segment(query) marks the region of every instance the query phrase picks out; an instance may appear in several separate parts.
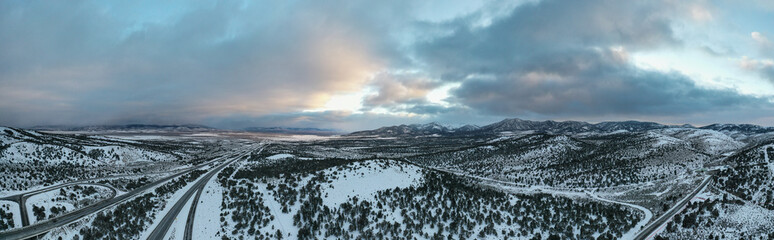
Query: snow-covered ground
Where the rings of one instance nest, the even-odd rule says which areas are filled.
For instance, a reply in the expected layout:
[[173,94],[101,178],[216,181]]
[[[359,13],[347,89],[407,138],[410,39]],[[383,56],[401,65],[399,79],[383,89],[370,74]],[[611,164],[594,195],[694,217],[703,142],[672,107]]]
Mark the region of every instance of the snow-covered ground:
[[[185,229],[189,212],[190,212],[190,208],[194,199],[193,195],[186,203],[179,213],[170,227],[164,238],[165,239],[183,239],[184,237]],[[174,203],[168,203],[168,205],[174,205]]]
[[90,147],[86,146],[82,150],[88,153],[94,151],[101,151],[105,153],[104,159],[110,159],[116,161],[112,163],[125,163],[129,162],[152,161],[165,161],[175,159],[174,157],[165,153],[146,151],[147,150],[129,148],[117,146]]
[[[260,190],[263,194],[264,198],[264,204],[271,210],[271,214],[275,217],[268,225],[260,230],[261,232],[274,233],[278,228],[286,236],[290,239],[295,239],[299,228],[293,225],[293,216],[300,208],[300,204],[296,204],[288,207],[288,213],[281,212],[282,205],[272,197],[271,191],[266,190],[266,185],[262,184],[259,184]],[[235,224],[230,217],[225,218],[229,221],[229,226],[234,226]],[[300,184],[304,184],[309,178],[303,180]]]
[[662,191],[660,192],[655,192],[651,194],[655,196],[658,197],[659,197],[664,194],[670,191],[671,190],[672,190],[673,185],[670,185]]
[[768,210],[754,204],[747,204],[739,206],[728,215],[721,218],[717,221],[722,221],[727,222],[737,230],[745,233],[749,229],[757,228],[763,225],[767,225],[770,227],[773,222],[774,224],[774,211]]
[[201,194],[195,215],[194,222],[194,228],[193,236],[197,236],[197,239],[216,239],[219,231],[221,222],[220,219],[220,210],[223,199],[223,190],[218,182],[216,177],[213,177],[204,188],[204,192]]
[[80,164],[92,164],[96,163],[92,159],[88,158],[81,154],[68,148],[64,148],[59,146],[46,144],[37,144],[26,142],[13,142],[3,152],[3,156],[0,161],[10,163],[21,163],[36,159],[51,163],[57,163],[68,162]]
[[31,224],[38,222],[33,210],[33,206],[42,207],[45,209],[45,219],[48,219],[51,214],[50,207],[65,207],[68,211],[72,211],[75,208],[73,204],[68,202],[62,201],[54,201],[51,199],[58,197],[60,191],[56,190],[52,190],[47,192],[41,193],[31,197],[27,200],[26,206],[29,220]]
[[595,200],[613,203],[627,206],[638,209],[644,213],[645,217],[642,219],[632,228],[621,237],[621,239],[633,239],[640,230],[653,218],[653,214],[651,211],[644,207],[637,205],[618,201],[601,198],[595,194],[591,193],[590,194]]
[[685,142],[681,140],[673,137],[653,132],[648,132],[648,136],[654,139],[654,143],[651,145],[656,148],[661,147],[667,145],[673,145],[682,143]]
[[[710,197],[706,191],[709,186],[710,185],[707,185],[702,188],[696,196],[689,200],[690,203],[701,202],[705,201]],[[658,236],[671,221],[673,221],[673,217],[670,217],[670,218],[658,227],[657,230],[652,233],[651,236]],[[680,210],[678,210],[676,214],[678,214],[683,211],[686,207],[687,206],[683,206]],[[707,176],[702,182],[709,180],[712,176]],[[678,206],[676,205],[671,208],[668,211],[675,209]],[[659,218],[663,218],[663,215],[659,217]],[[633,239],[634,235],[632,235]]]
[[279,141],[313,141],[328,140],[332,139],[339,138],[339,136],[330,136],[310,135],[274,135],[276,136],[271,136],[266,138],[266,139]]
[[768,153],[768,149],[770,148],[774,148],[774,144],[770,145],[767,145],[763,147],[763,149],[765,160],[772,175],[774,176],[774,162],[771,161],[769,156]]
[[451,172],[455,174],[484,181],[483,183],[489,185],[502,189],[508,192],[532,194],[537,193],[545,193],[555,195],[570,197],[593,198],[594,200],[618,204],[638,209],[644,213],[644,218],[640,220],[637,224],[626,233],[625,233],[621,239],[633,239],[639,230],[643,228],[653,217],[653,213],[648,209],[638,205],[602,198],[594,193],[586,191],[581,192],[580,190],[561,189],[544,186],[536,186],[522,187],[510,182],[503,181],[492,179],[456,172]]
[[196,137],[217,137],[221,136],[221,135],[214,133],[193,133],[195,134],[190,134],[185,136]]
[[[49,219],[52,215],[52,207],[60,208],[64,207],[64,212],[68,212],[84,206],[110,197],[112,191],[102,186],[86,184],[82,184],[81,187],[94,187],[97,191],[92,194],[84,195],[82,190],[74,191],[73,186],[55,189],[34,195],[30,197],[26,200],[27,213],[31,224],[38,222],[33,210],[35,206],[44,208],[45,217],[44,220]],[[70,195],[75,196],[75,200],[70,198]],[[58,214],[63,214],[63,211]]]
[[[167,213],[171,210],[175,203],[179,201],[182,196],[198,181],[207,174],[203,174],[196,179],[187,183],[184,187],[177,191],[164,201],[166,202],[163,209],[155,213],[155,216],[151,224],[145,230],[141,235],[140,239],[148,239],[148,237],[151,233],[158,225]],[[185,218],[181,219],[179,218],[175,221],[181,221],[185,222]]]
[[[341,204],[353,197],[364,200],[372,199],[379,191],[398,188],[405,188],[422,183],[423,177],[421,168],[408,164],[385,160],[370,160],[368,161],[356,162],[321,170],[321,174],[327,176],[328,181],[320,183],[320,196],[324,205],[333,209],[339,208]],[[283,204],[279,202],[273,190],[266,189],[270,183],[275,186],[284,181],[280,179],[269,179],[268,183],[258,182],[252,183],[252,189],[262,197],[262,204],[267,207],[269,212],[273,217],[265,227],[257,228],[257,232],[274,234],[278,229],[286,239],[295,239],[299,229],[294,223],[293,217],[300,210],[301,204],[299,203],[287,206],[287,211],[283,212]],[[220,216],[213,213],[206,214],[202,213],[204,218],[199,219],[197,210],[197,226],[211,222],[219,222]],[[219,208],[222,200],[222,195],[218,196],[210,195],[207,203],[200,203]],[[217,237],[218,229],[203,227],[200,233],[210,238]],[[310,182],[314,175],[307,175],[293,182],[299,186],[303,186]],[[225,216],[226,225],[233,228],[237,223],[232,220],[232,211]],[[399,212],[395,212],[393,219],[402,220]],[[212,191],[212,194],[223,193],[220,191]],[[230,231],[226,231],[226,236],[231,236]],[[207,206],[200,205],[199,209],[203,209]],[[217,185],[217,183],[212,183],[208,185]]]
[[272,160],[283,159],[287,158],[291,158],[295,157],[294,155],[285,153],[280,153],[282,154],[277,154],[267,157],[267,159]]
[[352,169],[347,171],[339,171],[335,168],[325,170],[324,173],[331,177],[336,177],[331,182],[326,184],[322,187],[323,203],[330,207],[336,207],[345,202],[351,197],[357,196],[360,199],[370,199],[379,191],[389,189],[400,188],[404,188],[421,183],[422,179],[422,174],[421,169],[413,165],[399,165],[391,164],[386,167],[380,166],[380,162],[376,161],[366,161],[351,164]]
[[143,161],[165,161],[175,159],[172,155],[164,153],[149,151],[132,147],[120,146],[83,146],[80,152],[75,150],[57,145],[47,144],[41,144],[29,142],[16,142],[9,144],[8,148],[4,150],[0,162],[17,163],[28,162],[32,160],[39,160],[48,163],[54,164],[63,162],[92,165],[93,164],[120,164],[128,162]]
[[[774,211],[762,207],[758,205],[727,194],[722,191],[718,192],[714,191],[706,191],[699,194],[691,200],[691,204],[698,204],[681,211],[684,218],[687,213],[694,214],[698,216],[696,224],[689,228],[684,228],[680,222],[675,222],[674,229],[664,228],[659,235],[673,239],[711,239],[711,236],[718,236],[722,239],[771,239],[770,233],[774,232]],[[733,201],[723,202],[724,195]]]
[[677,138],[684,142],[689,142],[697,149],[713,155],[715,155],[734,150],[744,146],[744,143],[738,141],[727,135],[717,131],[703,129],[681,128],[668,128],[666,129],[658,130],[659,133]]

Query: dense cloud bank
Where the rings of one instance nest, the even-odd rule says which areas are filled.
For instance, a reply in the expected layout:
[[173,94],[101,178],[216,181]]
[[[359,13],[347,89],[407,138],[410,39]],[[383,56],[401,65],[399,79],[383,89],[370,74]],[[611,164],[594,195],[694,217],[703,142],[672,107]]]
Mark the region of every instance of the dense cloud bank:
[[[541,1],[441,2],[275,1],[208,1],[111,3],[88,1],[61,3],[26,1],[0,2],[0,124],[19,126],[54,124],[177,123],[204,123],[229,128],[270,124],[354,129],[388,124],[432,121],[480,123],[504,116],[587,119],[602,116],[618,119],[669,120],[696,123],[715,118],[760,122],[760,109],[772,109],[769,93],[750,95],[731,87],[709,87],[683,72],[640,68],[633,60],[634,53],[692,48],[696,39],[684,37],[685,28],[718,20],[718,7],[704,1],[658,1],[636,2],[602,0],[582,1]],[[771,42],[764,31],[746,35],[755,45],[756,56],[742,59],[740,66],[774,82]],[[326,109],[326,103],[340,94],[359,94],[360,109]]]

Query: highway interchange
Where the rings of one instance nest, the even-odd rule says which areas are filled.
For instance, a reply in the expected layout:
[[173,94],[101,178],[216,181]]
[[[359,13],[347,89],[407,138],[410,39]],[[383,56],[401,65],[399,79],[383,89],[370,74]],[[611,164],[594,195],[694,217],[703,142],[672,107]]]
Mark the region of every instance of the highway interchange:
[[[200,179],[192,189],[196,189],[205,185],[208,179],[228,165],[242,158],[254,150],[251,146],[234,154],[218,157],[204,163],[191,167],[183,169],[178,172],[148,184],[126,193],[103,200],[93,204],[67,213],[60,216],[21,227],[2,232],[0,232],[0,239],[28,239],[43,235],[51,230],[79,220],[87,216],[117,205],[149,191],[160,185],[197,169],[203,168],[214,163],[221,163],[214,167],[210,168],[204,178]],[[44,188],[16,195],[0,198],[2,200],[21,201],[20,208],[24,209],[24,200],[36,194],[72,185],[81,184],[94,179],[88,179]],[[185,200],[180,201],[184,205],[190,197],[190,194],[186,194]],[[167,223],[163,220],[159,226],[164,226],[172,223]],[[165,234],[166,230],[156,234]],[[176,213],[172,218],[176,217]]]

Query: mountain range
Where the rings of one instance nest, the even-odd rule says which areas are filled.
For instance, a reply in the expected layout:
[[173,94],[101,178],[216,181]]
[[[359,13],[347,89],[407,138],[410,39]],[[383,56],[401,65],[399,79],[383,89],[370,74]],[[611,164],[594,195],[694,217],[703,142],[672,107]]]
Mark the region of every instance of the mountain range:
[[348,136],[366,136],[399,137],[433,135],[464,135],[497,134],[504,132],[521,132],[530,131],[538,133],[561,134],[576,134],[588,132],[613,132],[618,131],[639,132],[657,129],[676,128],[708,129],[728,133],[736,133],[750,135],[774,132],[774,127],[765,127],[748,124],[714,124],[701,127],[697,127],[690,125],[666,125],[653,122],[627,121],[591,123],[578,121],[535,121],[510,118],[495,123],[480,127],[472,125],[467,125],[457,128],[447,127],[437,123],[401,125],[382,127],[377,129],[353,132]]
[[[345,135],[348,136],[412,137],[417,136],[452,136],[499,134],[505,132],[529,132],[567,135],[592,132],[606,133],[620,131],[639,132],[657,129],[676,128],[683,128],[712,130],[724,133],[730,136],[742,135],[747,136],[774,132],[774,127],[766,127],[750,124],[714,124],[698,127],[687,124],[683,125],[666,125],[653,122],[629,121],[612,121],[596,123],[591,123],[579,121],[555,121],[551,120],[541,121],[524,120],[517,118],[510,118],[484,126],[466,125],[455,127],[434,122],[425,124],[406,124],[383,127],[371,130],[356,131]],[[100,132],[108,131],[143,132],[154,132],[158,131],[175,132],[189,132],[216,131],[220,129],[202,125],[192,124],[168,125],[144,124],[128,124],[126,125],[104,125],[82,126],[75,127],[71,126],[38,126],[30,128],[31,130],[50,131],[77,131]],[[295,134],[332,135],[341,134],[341,131],[333,129],[312,128],[274,127],[249,127],[242,130],[249,132],[280,134]]]

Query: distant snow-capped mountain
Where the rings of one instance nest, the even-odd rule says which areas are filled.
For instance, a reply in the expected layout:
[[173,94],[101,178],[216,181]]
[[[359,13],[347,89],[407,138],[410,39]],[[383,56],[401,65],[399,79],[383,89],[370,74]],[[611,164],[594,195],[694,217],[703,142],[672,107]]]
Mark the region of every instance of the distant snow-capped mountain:
[[568,121],[558,122],[549,120],[547,121],[536,121],[524,120],[516,118],[506,119],[499,122],[484,126],[478,131],[492,133],[512,131],[530,131],[554,133],[566,133],[585,132],[594,129],[593,125],[585,122],[573,121]]
[[723,132],[734,132],[746,134],[758,134],[770,132],[774,132],[774,127],[763,127],[758,125],[748,124],[713,124],[705,126],[699,128],[702,129],[708,129]]
[[[606,131],[608,132],[624,130],[634,132],[640,131],[644,131],[656,129],[675,127],[676,126],[669,126],[653,122],[626,121],[619,122],[603,122],[595,124],[594,125],[595,128],[600,131]],[[678,127],[685,127],[691,125],[684,125]]]
[[395,137],[416,136],[433,135],[435,134],[440,135],[444,135],[452,133],[469,132],[475,131],[479,129],[479,127],[472,125],[466,125],[456,128],[450,127],[434,122],[426,124],[412,124],[408,125],[404,124],[402,125],[382,127],[374,130],[370,130],[354,132],[349,134],[351,136],[386,136]]
[[480,127],[471,125],[467,125],[457,128],[452,128],[436,123],[389,126],[372,130],[360,131],[349,134],[351,136],[373,136],[396,137],[436,135],[459,135],[464,134],[469,135],[473,134],[477,135],[484,134],[498,134],[504,132],[523,132],[530,131],[538,133],[561,134],[600,133],[606,133],[620,131],[637,132],[641,132],[660,129],[679,128],[715,130],[721,132],[732,132],[746,134],[757,134],[769,132],[774,132],[774,128],[747,124],[715,124],[699,128],[687,124],[678,126],[665,125],[653,122],[627,121],[614,122],[614,121],[596,123],[596,124],[578,121],[538,121],[524,120],[516,118],[512,118]]
[[559,122],[550,120],[546,121],[533,121],[514,118],[512,119],[506,119],[502,121],[482,127],[482,130],[491,132],[514,131],[532,131],[557,134],[567,134],[587,132],[602,132],[627,131],[636,132],[656,129],[669,128],[670,126],[660,124],[652,122],[626,121],[616,122],[603,122],[595,124],[577,121],[565,121]]

